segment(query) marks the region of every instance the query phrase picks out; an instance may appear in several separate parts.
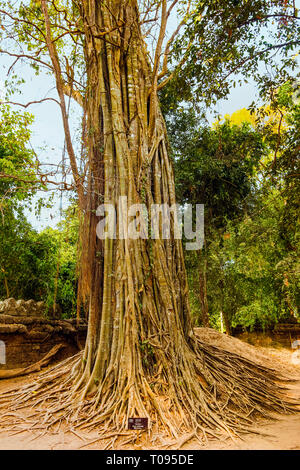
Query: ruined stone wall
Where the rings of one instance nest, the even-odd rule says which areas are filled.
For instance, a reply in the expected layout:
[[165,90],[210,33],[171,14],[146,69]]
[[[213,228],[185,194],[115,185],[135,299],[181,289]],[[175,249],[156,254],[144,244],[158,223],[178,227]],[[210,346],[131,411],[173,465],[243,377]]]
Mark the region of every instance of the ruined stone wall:
[[[26,316],[35,317],[42,317],[48,315],[48,316],[52,316],[50,311],[50,315],[49,314],[46,304],[42,301],[27,300],[27,301],[21,299],[17,300],[13,298],[8,298],[0,302],[0,315],[3,314],[13,316],[22,317]],[[57,305],[55,310],[59,315],[61,312]]]
[[56,356],[56,360],[61,360],[76,353],[84,347],[87,327],[86,323],[82,321],[78,324],[75,320],[50,320],[43,317],[33,316],[27,313],[27,316],[9,315],[1,313],[0,316],[0,340],[5,344],[6,354],[6,360],[5,364],[0,364],[0,369],[12,369],[26,367],[38,361],[49,352],[54,345],[63,343],[64,347]]
[[264,347],[273,346],[279,345],[283,347],[290,348],[295,341],[300,340],[300,323],[278,323],[272,330],[262,331],[255,331],[251,332],[236,328],[232,335],[242,340],[255,345],[260,345]]

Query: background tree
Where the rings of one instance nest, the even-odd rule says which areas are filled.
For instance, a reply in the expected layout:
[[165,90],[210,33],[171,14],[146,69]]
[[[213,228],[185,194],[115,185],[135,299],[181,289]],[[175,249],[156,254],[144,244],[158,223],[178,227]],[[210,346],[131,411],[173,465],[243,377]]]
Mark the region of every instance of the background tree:
[[0,232],[0,295],[2,299],[12,297],[19,299],[45,301],[48,313],[52,315],[54,298],[66,316],[76,313],[76,298],[77,282],[76,277],[78,226],[78,218],[76,214],[76,207],[70,207],[63,218],[58,230],[47,229],[39,233],[32,226],[25,216],[26,209],[34,209],[38,212],[41,207],[51,207],[49,199],[36,198],[37,190],[42,189],[47,190],[46,185],[41,183],[38,173],[38,165],[36,157],[29,144],[30,134],[29,126],[32,122],[32,116],[27,113],[13,112],[9,107],[2,107],[0,117],[0,205],[1,209]]
[[[218,124],[212,129],[207,126],[195,127],[191,133],[192,121],[186,113],[181,113],[180,118],[175,120],[170,130],[171,141],[174,153],[177,196],[181,204],[189,203],[194,205],[202,202],[205,206],[205,241],[204,248],[196,253],[187,254],[186,258],[189,274],[194,278],[193,291],[199,292],[199,298],[202,325],[209,326],[209,317],[207,293],[207,266],[211,243],[218,234],[223,234],[228,221],[240,219],[249,209],[256,184],[255,167],[265,153],[265,147],[262,141],[262,136],[258,133],[246,122],[239,126],[233,124],[227,119],[223,124]],[[188,138],[184,131],[180,132],[182,122],[189,123]],[[197,289],[194,282],[199,283]]]
[[[205,237],[207,307],[208,305],[211,325],[220,328],[220,313],[222,311],[228,333],[235,326],[246,328],[271,328],[279,321],[296,319],[299,302],[299,265],[297,261],[299,227],[298,214],[297,150],[298,146],[297,115],[298,105],[293,98],[293,87],[288,83],[281,87],[268,105],[262,107],[252,114],[246,110],[241,110],[209,127],[204,123],[198,124],[194,111],[184,112],[184,108],[174,116],[171,111],[166,117],[175,161],[177,193],[182,203],[201,202],[205,204],[206,210]],[[193,253],[186,253],[186,263],[191,292],[192,311],[196,321],[203,325],[203,319],[199,314],[199,298],[201,290],[198,285],[199,261]]]

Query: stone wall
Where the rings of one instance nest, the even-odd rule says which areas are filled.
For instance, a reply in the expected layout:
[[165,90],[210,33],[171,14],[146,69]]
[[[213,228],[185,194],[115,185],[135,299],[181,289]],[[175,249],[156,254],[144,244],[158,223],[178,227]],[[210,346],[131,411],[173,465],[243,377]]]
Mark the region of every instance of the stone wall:
[[0,302],[0,315],[2,314],[21,317],[27,316],[36,317],[40,317],[44,315],[46,311],[45,303],[41,301],[39,302],[32,300],[24,301],[26,300],[16,300],[13,298],[8,298]]
[[298,340],[300,340],[300,323],[278,323],[272,330],[262,331],[255,331],[251,332],[236,328],[232,335],[251,344],[258,345],[265,347],[279,345],[287,348],[291,348],[293,343]]
[[86,323],[82,321],[78,324],[75,320],[49,320],[45,318],[30,315],[22,316],[0,314],[0,340],[5,344],[6,354],[6,364],[0,364],[0,369],[12,369],[26,367],[38,361],[49,352],[54,345],[62,343],[65,347],[56,355],[55,360],[61,360],[76,353],[84,347],[87,327]]
[[27,301],[21,299],[17,300],[13,298],[8,298],[0,302],[0,315],[2,314],[20,317],[28,316],[33,317],[41,317],[45,316],[56,317],[61,317],[61,310],[57,304],[55,310],[55,315],[53,315],[53,311],[47,311],[49,310],[44,302],[42,301],[27,300]]
[[[64,348],[56,355],[55,360],[59,361],[76,353],[84,347],[87,327],[86,323],[82,319],[78,324],[76,320],[61,320],[49,319],[45,318],[46,307],[43,302],[16,300],[12,298],[0,302],[0,342],[1,348],[5,345],[6,355],[5,365],[0,362],[0,369],[13,369],[26,367],[40,360],[57,344],[63,344]],[[286,347],[291,347],[292,341],[300,339],[300,323],[294,324],[279,324],[271,331],[249,333],[235,330],[234,335],[245,341],[263,346],[271,346],[273,342],[278,343]]]

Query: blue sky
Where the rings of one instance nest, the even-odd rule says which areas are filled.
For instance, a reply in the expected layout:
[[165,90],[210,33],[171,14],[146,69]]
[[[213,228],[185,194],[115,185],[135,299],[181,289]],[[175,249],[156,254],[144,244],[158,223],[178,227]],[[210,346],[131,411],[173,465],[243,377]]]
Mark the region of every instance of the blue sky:
[[[64,146],[64,136],[60,111],[57,104],[51,101],[47,101],[41,104],[34,104],[26,109],[35,116],[34,123],[31,128],[32,132],[31,143],[39,158],[44,163],[58,164],[61,160]],[[31,101],[41,99],[46,96],[51,97],[57,97],[56,92],[54,78],[43,72],[37,77],[31,68],[24,63],[19,62],[14,71],[25,79],[25,83],[21,88],[21,93],[13,97],[12,100],[25,104]],[[218,103],[214,110],[208,110],[207,117],[210,123],[214,119],[213,115],[213,111],[217,111],[218,115],[230,114],[239,109],[249,106],[256,97],[256,90],[254,84],[249,83],[237,88],[233,89],[227,100],[223,100]],[[35,228],[40,230],[48,226],[54,227],[60,219],[60,198],[57,193],[53,209],[43,209],[39,218],[36,217],[33,211],[27,211],[28,218]],[[78,132],[80,121],[80,110],[78,105],[73,102],[70,108],[70,124],[73,137],[75,137]],[[7,78],[7,70],[12,61],[5,56],[0,54],[0,89]],[[63,207],[67,207],[67,196],[62,199]],[[48,198],[47,194],[42,193],[38,196]]]

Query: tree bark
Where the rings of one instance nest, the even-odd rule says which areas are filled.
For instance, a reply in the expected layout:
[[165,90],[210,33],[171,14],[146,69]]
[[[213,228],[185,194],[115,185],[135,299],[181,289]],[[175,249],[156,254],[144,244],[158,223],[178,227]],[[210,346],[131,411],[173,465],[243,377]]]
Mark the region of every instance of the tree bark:
[[207,278],[206,274],[207,268],[207,260],[204,254],[204,261],[202,251],[203,250],[199,250],[199,296],[201,312],[201,318],[202,326],[206,327],[210,327],[210,323],[208,310],[207,291]]
[[231,335],[232,333],[231,325],[230,322],[227,312],[223,312],[225,311],[221,312],[223,313],[223,317],[225,325],[225,330],[227,335]]
[[[168,155],[168,143],[166,130],[157,95],[157,67],[152,70],[140,28],[137,0],[108,0],[104,3],[92,0],[83,2],[82,17],[85,28],[85,48],[88,80],[87,89],[87,109],[89,164],[90,172],[87,198],[89,206],[86,214],[82,238],[83,250],[80,290],[84,298],[89,300],[89,319],[87,339],[82,361],[75,368],[75,384],[71,387],[80,400],[93,396],[92,405],[96,415],[89,425],[114,424],[118,430],[126,428],[128,418],[134,416],[149,417],[153,423],[161,424],[176,437],[182,425],[195,429],[217,425],[218,429],[229,429],[210,406],[210,400],[215,400],[208,390],[216,390],[216,379],[222,382],[218,388],[224,392],[229,377],[224,378],[212,366],[215,354],[193,336],[189,304],[187,280],[181,241],[175,238],[173,225],[170,239],[163,239],[161,231],[159,239],[126,239],[126,222],[119,238],[100,241],[96,236],[95,208],[100,201],[114,206],[117,213],[117,233],[119,233],[120,197],[126,197],[128,206],[139,203],[145,204],[150,214],[152,204],[176,204],[173,170]],[[227,401],[235,400],[235,393],[231,387]],[[161,397],[168,397],[167,403],[162,404]],[[162,2],[162,14],[166,11]],[[204,353],[209,358],[206,364]],[[233,365],[230,373],[235,373]]]
[[[82,12],[85,28],[88,83],[87,112],[88,122],[90,174],[88,199],[90,204],[85,219],[82,244],[83,250],[81,280],[81,290],[83,297],[89,299],[89,322],[87,340],[78,382],[78,389],[84,387],[84,395],[93,392],[99,392],[99,401],[108,393],[112,395],[111,406],[115,407],[122,394],[122,408],[127,401],[128,415],[148,415],[140,396],[152,393],[145,376],[145,369],[154,373],[163,369],[166,378],[181,367],[187,367],[188,336],[191,330],[188,290],[181,241],[174,238],[174,231],[171,226],[171,239],[106,239],[102,242],[97,239],[94,212],[97,204],[101,202],[113,204],[119,217],[119,198],[127,196],[128,206],[139,203],[146,205],[150,215],[152,204],[175,204],[175,193],[173,172],[168,155],[167,135],[156,92],[153,88],[152,73],[139,25],[136,1],[129,2],[113,0],[107,3],[108,8],[104,7],[102,2],[84,2]],[[111,32],[104,37],[99,35],[103,30]]]

